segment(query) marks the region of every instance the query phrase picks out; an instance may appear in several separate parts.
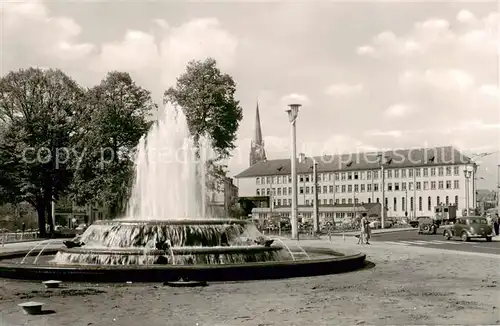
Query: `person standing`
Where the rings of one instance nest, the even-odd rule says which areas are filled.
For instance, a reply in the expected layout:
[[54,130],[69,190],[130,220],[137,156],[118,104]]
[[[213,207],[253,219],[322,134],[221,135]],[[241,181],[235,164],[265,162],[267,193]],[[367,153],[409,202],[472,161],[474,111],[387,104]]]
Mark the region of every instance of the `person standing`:
[[362,223],[364,226],[364,236],[365,244],[370,244],[369,241],[371,237],[371,230],[369,225],[369,221],[366,213],[362,213]]
[[495,236],[499,235],[499,231],[500,225],[499,216],[497,212],[494,219],[493,225]]
[[366,235],[365,229],[365,225],[362,217],[359,221],[360,232],[358,242],[358,244],[364,244],[365,242],[365,233]]

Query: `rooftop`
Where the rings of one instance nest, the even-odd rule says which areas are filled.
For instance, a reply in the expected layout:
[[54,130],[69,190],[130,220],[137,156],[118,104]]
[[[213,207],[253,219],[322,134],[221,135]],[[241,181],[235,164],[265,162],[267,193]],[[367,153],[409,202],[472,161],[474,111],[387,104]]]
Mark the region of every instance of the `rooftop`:
[[[385,159],[385,166],[395,168],[422,166],[454,165],[471,163],[470,158],[464,155],[452,146],[446,146],[444,147],[409,149],[399,149],[387,151],[375,152],[353,153],[315,157],[318,164],[318,172],[350,171],[379,169],[383,156]],[[235,176],[235,178],[242,178],[275,175],[288,175],[291,173],[290,158],[285,159],[267,160],[255,164]],[[307,173],[311,172],[312,160],[307,158],[306,161],[301,163],[297,163],[297,173]]]

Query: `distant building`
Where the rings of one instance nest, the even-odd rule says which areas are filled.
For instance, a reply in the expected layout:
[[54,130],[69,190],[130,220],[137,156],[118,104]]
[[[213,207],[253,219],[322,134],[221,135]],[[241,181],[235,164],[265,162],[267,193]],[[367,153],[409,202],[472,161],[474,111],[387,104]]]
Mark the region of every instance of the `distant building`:
[[[89,225],[90,224],[97,220],[101,220],[106,218],[106,211],[104,206],[100,205],[90,205],[90,204],[82,206],[77,205],[67,197],[64,197],[55,202],[54,213],[56,224],[67,226],[73,226],[84,223]],[[73,219],[77,220],[76,222],[72,223]]]
[[219,187],[220,191],[213,192],[210,196],[210,200],[208,204],[209,210],[209,214],[212,216],[228,217],[230,215],[232,207],[237,204],[238,198],[238,188],[233,182],[233,178],[226,177],[223,181],[219,183]]
[[[318,157],[315,158],[318,163],[318,176],[319,212],[329,212],[331,207],[348,204],[380,203],[382,199],[382,186],[385,190],[385,205],[388,217],[403,217],[407,215],[411,218],[434,215],[435,206],[442,204],[458,206],[457,213],[461,215],[466,205],[466,198],[468,193],[469,207],[475,207],[475,177],[477,166],[466,156],[451,146],[444,147],[396,150],[384,152],[357,153]],[[291,203],[291,179],[290,158],[258,162],[235,176],[239,190],[239,197],[257,197],[268,196],[275,209],[289,211]],[[297,163],[298,183],[298,205],[304,207],[312,206],[313,194],[312,163]],[[464,171],[469,166],[473,168],[470,178],[466,179]],[[382,157],[384,157],[384,181],[381,174]]]

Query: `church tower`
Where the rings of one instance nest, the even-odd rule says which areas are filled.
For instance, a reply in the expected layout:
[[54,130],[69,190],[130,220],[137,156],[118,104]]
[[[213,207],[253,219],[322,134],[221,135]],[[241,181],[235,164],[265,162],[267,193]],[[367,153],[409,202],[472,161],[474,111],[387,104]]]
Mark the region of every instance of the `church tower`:
[[264,143],[262,135],[258,101],[257,103],[256,110],[255,131],[253,139],[251,143],[250,156],[250,166],[251,166],[261,161],[265,161],[267,159],[264,147]]

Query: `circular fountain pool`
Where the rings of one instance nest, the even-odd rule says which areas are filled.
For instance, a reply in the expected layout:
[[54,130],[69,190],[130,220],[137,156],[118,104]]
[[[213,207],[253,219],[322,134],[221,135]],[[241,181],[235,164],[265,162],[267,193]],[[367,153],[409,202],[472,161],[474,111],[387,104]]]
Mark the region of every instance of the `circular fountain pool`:
[[224,219],[184,219],[182,220],[148,221],[118,220],[98,221],[89,227],[80,238],[67,242],[65,248],[46,249],[42,246],[29,251],[0,254],[0,277],[23,279],[51,279],[81,281],[110,282],[141,281],[175,281],[180,279],[215,281],[241,280],[308,276],[335,273],[356,269],[364,265],[365,255],[360,253],[340,253],[324,248],[303,248],[297,245],[287,246],[284,241],[264,237],[251,221]]

